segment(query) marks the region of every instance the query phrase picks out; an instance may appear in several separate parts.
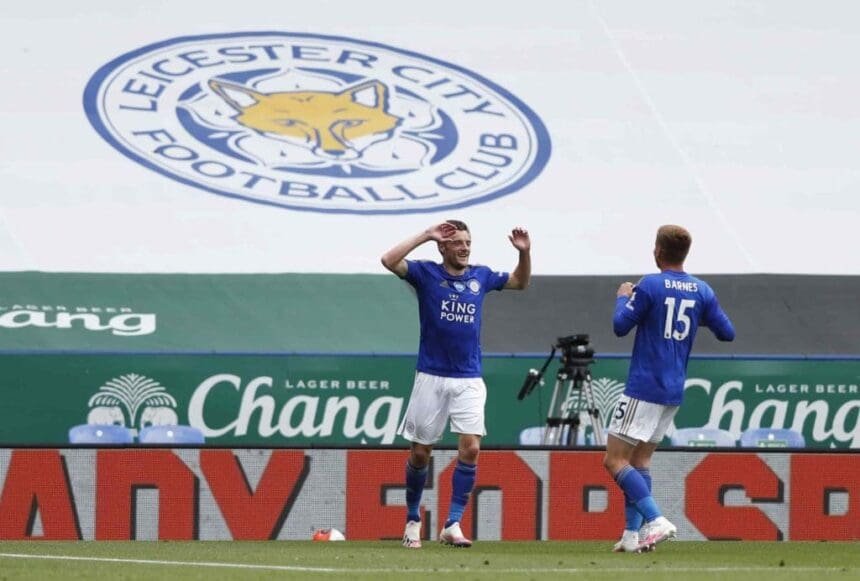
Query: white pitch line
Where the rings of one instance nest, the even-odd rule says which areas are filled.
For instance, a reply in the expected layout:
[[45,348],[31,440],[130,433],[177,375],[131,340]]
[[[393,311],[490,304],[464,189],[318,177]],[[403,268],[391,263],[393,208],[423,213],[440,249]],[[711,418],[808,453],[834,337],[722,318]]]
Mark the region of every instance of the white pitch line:
[[90,557],[59,555],[22,554],[12,553],[0,553],[0,558],[52,560],[88,562],[134,564],[169,566],[180,566],[220,568],[290,571],[303,572],[339,573],[347,570],[325,567],[312,567],[277,565],[265,565],[237,563],[195,561],[179,561],[124,558]]
[[8,553],[0,553],[0,558],[108,563],[217,568],[341,574],[356,573],[465,573],[510,574],[563,573],[576,574],[586,573],[595,574],[614,574],[634,571],[638,575],[676,573],[702,572],[709,573],[744,572],[774,572],[781,571],[804,572],[828,572],[854,569],[850,567],[794,567],[790,566],[714,567],[679,567],[653,568],[625,567],[603,568],[599,567],[545,568],[510,568],[506,569],[472,568],[465,567],[459,568],[343,568],[256,564],[198,561],[182,561],[118,558]]
[[594,0],[590,1],[591,10],[601,27],[611,47],[633,81],[641,97],[671,145],[673,147],[690,174],[696,186],[724,228],[730,235],[742,255],[753,270],[760,271],[757,262],[747,250],[734,226],[728,219],[717,202],[715,197],[705,183],[698,170],[690,157],[677,140],[660,112],[641,79],[629,61],[613,35],[606,21],[599,12]]

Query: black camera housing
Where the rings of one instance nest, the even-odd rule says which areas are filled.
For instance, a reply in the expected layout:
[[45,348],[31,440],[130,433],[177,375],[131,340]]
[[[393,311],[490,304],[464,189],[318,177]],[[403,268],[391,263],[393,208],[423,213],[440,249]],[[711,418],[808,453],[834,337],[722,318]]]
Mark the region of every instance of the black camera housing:
[[594,355],[594,350],[590,343],[590,336],[586,334],[574,334],[557,339],[556,347],[562,351],[562,360],[565,365],[569,365],[586,364],[591,363]]
[[558,338],[557,340],[556,347],[560,349],[575,346],[587,346],[590,342],[590,336],[587,334],[575,334]]
[[561,350],[559,374],[568,377],[583,378],[587,373],[587,367],[593,363],[594,350],[590,343],[590,336],[586,334],[575,334],[557,338],[556,344],[552,345],[550,354],[539,371],[532,368],[528,373],[517,397],[522,401],[541,381],[544,373],[558,350]]

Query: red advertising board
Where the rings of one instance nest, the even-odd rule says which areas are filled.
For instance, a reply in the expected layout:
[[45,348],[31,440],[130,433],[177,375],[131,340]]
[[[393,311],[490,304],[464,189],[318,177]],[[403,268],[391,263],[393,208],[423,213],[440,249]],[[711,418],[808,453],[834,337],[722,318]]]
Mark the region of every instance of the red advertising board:
[[[237,540],[308,539],[314,528],[335,527],[345,531],[350,540],[400,538],[405,517],[403,474],[407,452],[397,450],[125,449],[0,449],[0,540],[233,539]],[[677,524],[681,540],[860,540],[860,456],[853,454],[759,452],[741,453],[670,452],[657,452],[652,467],[654,494],[668,518]],[[465,533],[481,540],[614,540],[623,526],[623,498],[602,467],[602,451],[559,451],[488,451],[481,454],[476,488],[462,522]],[[447,513],[455,452],[439,450],[434,456],[423,501],[425,536],[431,536]]]

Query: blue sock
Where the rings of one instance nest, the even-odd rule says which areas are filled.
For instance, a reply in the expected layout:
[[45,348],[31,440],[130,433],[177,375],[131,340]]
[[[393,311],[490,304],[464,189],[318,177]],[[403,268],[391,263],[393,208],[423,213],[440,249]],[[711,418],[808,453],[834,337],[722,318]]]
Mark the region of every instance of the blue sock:
[[650,493],[649,488],[645,479],[638,471],[628,464],[614,476],[617,483],[642,515],[648,523],[661,515],[660,510]]
[[420,503],[428,472],[428,466],[419,469],[414,467],[407,460],[406,469],[406,499],[408,512],[407,513],[407,521],[420,521]]
[[[626,530],[637,531],[642,527],[643,521],[643,515],[639,511],[635,504],[625,492],[625,526]],[[649,469],[637,467],[636,470],[641,475],[647,486],[649,493],[652,489],[652,481]]]
[[642,477],[645,481],[648,488],[649,494],[652,490],[652,480],[649,468],[637,467],[636,470]]
[[625,500],[625,530],[634,531],[639,531],[643,523],[643,517],[634,503],[630,499],[626,493],[624,496]]
[[464,463],[458,460],[452,479],[453,484],[452,491],[452,497],[448,519],[443,526],[446,528],[461,520],[476,479],[477,466]]

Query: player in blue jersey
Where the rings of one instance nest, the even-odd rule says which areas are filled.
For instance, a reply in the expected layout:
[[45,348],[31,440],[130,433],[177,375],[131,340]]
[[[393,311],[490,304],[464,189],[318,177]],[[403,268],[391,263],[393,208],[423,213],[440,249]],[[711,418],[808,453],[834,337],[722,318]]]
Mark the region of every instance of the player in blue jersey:
[[[440,440],[449,417],[452,432],[458,434],[458,460],[454,471],[450,511],[439,537],[441,543],[461,547],[470,547],[472,542],[464,537],[459,523],[474,485],[481,438],[485,435],[484,416],[486,388],[482,379],[480,337],[482,305],[486,292],[505,289],[525,289],[529,284],[531,269],[529,234],[524,228],[514,228],[508,239],[519,253],[518,263],[511,273],[496,272],[487,267],[469,264],[471,237],[467,225],[457,220],[448,220],[398,244],[382,256],[382,264],[415,288],[419,305],[420,339],[416,375],[410,400],[398,432],[411,442],[410,457],[406,466],[407,521],[402,544],[409,548],[421,548],[420,501],[425,484],[433,445]],[[406,260],[406,256],[420,245],[434,240],[442,257],[442,263]]]
[[[613,550],[619,552],[636,552],[652,550],[656,544],[676,535],[676,527],[664,517],[651,494],[650,460],[682,402],[688,359],[699,325],[707,326],[720,341],[732,341],[736,335],[732,323],[720,306],[712,289],[703,281],[684,272],[684,263],[691,244],[690,232],[680,226],[666,225],[658,229],[653,257],[661,273],[645,275],[636,285],[626,281],[618,288],[613,321],[616,336],[625,336],[632,328],[637,327],[626,388],[616,407],[610,424],[604,465],[625,495],[625,531]],[[641,538],[639,532],[644,523]]]

